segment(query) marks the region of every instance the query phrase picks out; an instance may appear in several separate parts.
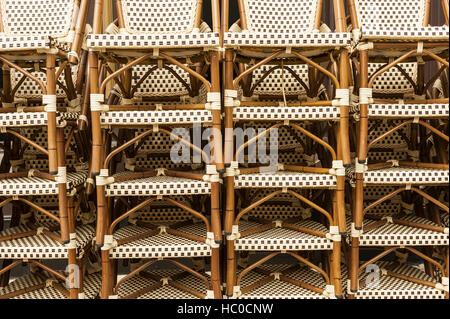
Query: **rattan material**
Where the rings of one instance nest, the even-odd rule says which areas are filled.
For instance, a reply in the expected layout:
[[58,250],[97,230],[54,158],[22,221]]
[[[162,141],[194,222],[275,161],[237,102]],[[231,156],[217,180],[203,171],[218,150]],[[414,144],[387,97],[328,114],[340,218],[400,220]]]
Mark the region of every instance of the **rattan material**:
[[229,47],[320,47],[328,49],[330,48],[348,46],[351,42],[351,34],[347,33],[295,33],[287,34],[277,33],[269,34],[265,33],[239,32],[226,32],[224,35],[224,46]]
[[[284,250],[288,251],[307,250],[329,250],[333,248],[333,244],[331,240],[288,229],[280,228],[274,228],[265,231],[242,237],[236,240],[234,248],[238,251],[280,251]],[[290,223],[294,225],[327,233],[326,227],[319,223],[309,220],[303,220],[305,221],[293,222]],[[239,225],[239,231],[241,232],[258,227],[264,226],[263,224],[251,221],[240,220]]]
[[[45,278],[34,274],[30,274],[18,278],[14,280],[5,287],[0,287],[0,296],[22,289],[26,289],[46,282],[46,279],[55,279],[52,277]],[[67,297],[54,287],[49,286],[41,289],[30,291],[14,297],[13,299],[67,299]],[[93,273],[85,277],[83,284],[83,292],[86,299],[93,299],[97,297],[100,291],[101,285],[101,277],[100,273]]]
[[[21,178],[16,178],[0,179],[0,196],[19,196],[50,195],[54,195],[58,194],[58,184],[56,181],[52,181],[38,177],[25,177]],[[75,172],[73,173],[67,173],[67,191],[70,192],[75,187],[84,183],[87,177],[87,172]]]
[[242,121],[245,120],[264,120],[269,121],[284,120],[301,121],[310,120],[308,121],[317,120],[339,120],[340,116],[339,108],[330,106],[330,107],[311,106],[299,107],[284,107],[281,106],[277,107],[237,107],[233,109],[233,116],[234,120]]
[[[136,298],[138,299],[198,299],[198,297],[174,287],[169,285],[163,285],[163,286],[141,295]],[[158,283],[157,281],[140,275],[137,275],[129,279],[119,286],[118,296],[121,298],[125,297],[142,289]],[[188,273],[185,277],[176,280],[176,282],[203,294],[207,294],[206,286],[204,282],[198,278]],[[155,270],[150,272],[153,274],[165,278],[169,278],[180,273],[180,271],[168,269],[166,270]]]
[[[133,258],[167,258],[190,257],[203,257],[210,256],[211,252],[210,246],[205,243],[198,242],[170,234],[166,233],[160,233],[160,234],[142,239],[137,240],[130,243],[124,244],[110,250],[110,258],[116,259]],[[114,239],[117,240],[140,234],[150,229],[132,225],[128,225],[119,229],[114,235]],[[194,234],[198,236],[206,237],[206,229],[204,224],[198,223],[176,229],[189,234]]]
[[272,187],[281,188],[285,187],[294,188],[328,188],[336,186],[336,176],[329,174],[324,174],[304,173],[285,171],[279,171],[272,174],[267,173],[251,174],[242,174],[235,177],[235,188],[261,188]]
[[375,1],[367,0],[355,0],[356,9],[360,27],[362,39],[366,39],[383,41],[387,40],[404,41],[413,41],[417,40],[430,41],[448,41],[449,33],[447,26],[422,26],[425,16],[425,0],[412,0],[402,1],[380,0]]
[[210,110],[181,110],[179,111],[121,111],[109,112],[102,114],[101,119],[102,125],[150,125],[157,124],[161,125],[197,123],[198,124],[207,124],[212,122],[212,116]]
[[105,187],[105,192],[106,196],[146,196],[169,195],[187,195],[208,194],[210,191],[210,184],[206,182],[193,180],[184,178],[165,176],[157,176],[146,178],[126,181],[124,182],[117,182],[110,184]]
[[449,184],[449,174],[448,170],[442,169],[430,169],[402,167],[392,167],[390,168],[380,169],[368,171],[364,173],[364,183],[369,184],[412,184],[416,185],[431,184]]
[[[433,231],[416,227],[406,226],[393,223],[385,223],[387,224],[375,228],[363,233],[359,238],[359,246],[362,247],[371,246],[375,247],[388,246],[444,246],[449,244],[448,234],[441,232]],[[419,223],[427,225],[440,226],[427,219],[411,215],[398,218],[404,221]],[[365,220],[363,224],[363,228],[368,227],[377,221],[371,220]],[[350,227],[351,220],[348,220],[348,227]]]
[[425,118],[441,118],[446,119],[449,115],[449,104],[370,104],[368,109],[370,118],[390,118],[394,119],[405,118],[412,118],[416,117]]
[[[17,239],[0,242],[0,258],[5,259],[63,259],[68,258],[68,247],[51,238],[44,234],[40,234]],[[76,246],[77,255],[81,257],[85,252],[84,250],[85,246],[91,242],[95,235],[95,228],[91,225],[82,225],[76,228]],[[32,229],[26,226],[18,226],[16,227],[8,228],[1,232],[0,231],[0,236],[4,236],[31,231]],[[59,236],[59,231],[55,232],[55,234]],[[45,225],[36,225],[36,227],[45,226]]]
[[50,47],[56,47],[68,51],[68,47],[63,42],[67,42],[74,6],[74,0],[63,0],[55,2],[44,0],[2,0],[0,3],[1,7],[4,32],[0,36],[0,51],[12,51],[46,49]]
[[[284,281],[273,280],[262,286],[244,293],[240,296],[240,299],[328,299],[323,295]],[[286,275],[289,277],[320,288],[325,289],[326,284],[320,273],[313,271],[307,267],[302,267],[297,270]],[[251,271],[242,278],[241,285],[241,289],[242,289],[266,277],[266,276],[254,271]],[[292,266],[288,264],[280,265],[264,265],[259,268],[267,270],[273,273],[280,272]]]
[[[383,276],[380,272],[379,286],[367,287],[360,288],[356,294],[354,295],[356,299],[445,299],[445,292],[435,288],[388,276]],[[406,275],[411,277],[433,282],[437,282],[418,268],[405,264],[401,265],[397,265],[391,262],[377,262],[374,264],[380,268],[384,268],[399,274]],[[374,273],[369,272],[367,273],[363,272],[359,280],[365,281],[365,278],[370,275],[374,276]]]

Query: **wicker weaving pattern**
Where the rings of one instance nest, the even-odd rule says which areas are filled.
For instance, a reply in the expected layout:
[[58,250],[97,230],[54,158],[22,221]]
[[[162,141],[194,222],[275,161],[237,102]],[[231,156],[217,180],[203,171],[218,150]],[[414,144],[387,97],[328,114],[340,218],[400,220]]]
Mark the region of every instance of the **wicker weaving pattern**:
[[[25,78],[24,82],[20,86],[17,91],[15,95],[16,98],[41,98],[42,92],[40,88],[37,83],[29,78]],[[19,72],[14,69],[11,69],[11,83],[12,87],[16,86],[23,76],[23,74]],[[30,73],[44,83],[46,83],[46,75],[43,69],[38,72],[30,70]],[[57,97],[66,97],[66,92],[58,84],[56,87],[56,93]],[[75,84],[77,77],[77,67],[72,66],[72,80]],[[66,84],[64,72],[58,77],[58,81],[61,85],[66,86]]]
[[129,49],[158,48],[174,48],[185,47],[194,48],[215,47],[219,47],[219,33],[200,33],[178,34],[165,35],[155,34],[133,34],[129,35],[119,34],[97,34],[89,35],[87,41],[87,46],[92,49],[116,48],[119,49],[125,47]]
[[370,104],[368,110],[369,108],[369,117],[374,118],[412,118],[416,117],[427,118],[448,118],[449,114],[449,104]]
[[[141,295],[136,299],[198,299],[198,297],[169,285],[165,285],[161,287]],[[157,281],[153,279],[139,275],[136,275],[126,281],[120,286],[118,291],[119,297],[125,297],[140,290],[148,287],[157,283]],[[204,294],[206,294],[206,286],[202,280],[190,274],[189,274],[175,281],[182,284],[187,287]],[[174,270],[160,270],[154,272],[156,275],[167,278],[174,276],[180,273],[180,271]]]
[[171,0],[167,1],[149,0],[121,0],[126,29],[127,33],[154,34],[170,34],[189,33],[193,31],[197,11],[198,1],[194,0]]
[[385,0],[378,0],[374,1],[368,0],[355,0],[356,9],[360,27],[362,32],[363,38],[384,40],[388,39],[405,40],[411,39],[416,40],[426,40],[430,41],[448,39],[449,34],[448,27],[444,26],[440,27],[435,27],[423,26],[425,15],[425,5],[426,1],[422,0],[395,1]]
[[[417,80],[417,63],[401,63],[397,65],[399,68],[395,67],[391,68],[385,72],[379,75],[375,80],[373,84],[373,92],[376,93],[395,94],[393,93],[410,94],[414,94],[414,87],[412,83],[403,75],[400,69],[406,73],[411,79],[415,84]],[[370,77],[375,73],[381,68],[385,66],[385,64],[379,63],[369,63],[368,68],[368,73]]]
[[[68,248],[64,245],[44,234],[40,234],[17,239],[0,242],[0,258],[5,259],[59,259],[68,258]],[[89,243],[90,243],[95,235],[95,228],[91,225],[83,225],[76,228],[76,236],[77,252],[80,257],[84,252],[83,248]],[[1,232],[0,231],[0,236],[6,236],[26,232],[31,230],[31,228],[24,226],[18,226],[16,227],[8,228]],[[59,231],[54,233],[59,235]]]
[[[242,237],[235,241],[235,250],[254,251],[277,251],[286,250],[290,251],[307,250],[329,250],[333,248],[332,241],[327,239],[293,230],[281,228],[274,228],[272,229]],[[315,230],[326,233],[327,229],[322,225],[316,222],[309,220],[290,223],[296,226],[302,227]],[[239,230],[243,231],[262,226],[264,224],[242,220],[239,224]]]
[[59,37],[63,37],[67,35],[69,31],[72,18],[72,14],[74,7],[74,0],[60,0],[56,1],[40,0],[2,0],[0,3],[1,4],[3,24],[6,34],[17,35],[47,35],[55,38]]
[[324,174],[302,173],[283,171],[279,171],[273,174],[268,174],[264,173],[258,174],[243,174],[236,177],[235,182],[235,188],[258,187],[281,187],[304,188],[327,188],[336,186],[336,178],[334,175]]
[[[448,234],[416,227],[401,225],[394,223],[387,223],[363,233],[359,238],[359,244],[361,247],[402,246],[444,246],[449,244]],[[412,215],[397,218],[403,221],[418,223],[427,225],[438,226],[436,223],[424,218]],[[377,222],[373,220],[364,220],[363,229]],[[350,226],[350,218],[348,221],[348,226]]]
[[304,107],[237,107],[233,109],[233,118],[236,120],[290,120],[296,121],[307,120],[339,120],[339,108],[335,107],[314,107],[306,106]]
[[241,46],[280,47],[338,47],[351,45],[351,34],[347,33],[301,33],[283,34],[250,33],[226,32],[224,35],[224,45],[232,47],[237,46]]
[[[255,89],[254,94],[258,95],[261,94],[281,94],[284,86],[285,94],[288,95],[298,95],[305,94],[305,89],[292,74],[286,69],[279,68],[272,70],[274,66],[268,65],[264,65],[252,72],[252,82],[255,83],[270,70],[270,74],[265,78],[262,81]],[[307,85],[309,84],[308,73],[308,66],[300,64],[298,65],[287,66]]]
[[[262,286],[244,293],[240,296],[240,299],[327,299],[324,295],[312,291],[281,280],[273,280]],[[296,279],[308,284],[325,289],[325,282],[322,276],[317,272],[311,270],[307,267],[302,267],[286,275],[290,278]],[[241,285],[241,289],[246,287],[266,277],[266,276],[254,271],[251,271],[242,278]],[[282,271],[292,266],[293,265],[262,265],[261,269],[269,271],[273,273]]]
[[[355,294],[355,298],[360,299],[414,299],[445,299],[445,292],[435,288],[405,280],[389,276],[381,276],[378,287],[371,285],[362,288]],[[435,282],[435,280],[417,268],[405,264],[398,266],[389,262],[376,262],[375,264],[380,268],[384,268],[397,273],[415,278]],[[371,273],[367,272],[362,274],[362,281]]]
[[[57,182],[38,177],[21,177],[17,178],[0,179],[0,195],[5,196],[11,196],[50,195],[54,195],[58,194],[58,184]],[[76,172],[74,173],[67,173],[67,188],[69,192],[74,187],[75,187],[84,183],[87,177],[87,172]]]
[[[154,258],[197,257],[210,256],[210,248],[207,244],[198,242],[170,234],[163,233],[142,239],[137,240],[130,243],[124,244],[110,250],[110,257],[115,259],[130,258]],[[113,236],[116,240],[140,234],[149,230],[138,226],[130,226],[121,227]],[[204,232],[203,236],[206,236],[206,231],[201,229],[197,229],[197,232]],[[204,228],[204,225],[196,224],[196,228]],[[178,230],[188,232],[184,227],[177,229]]]
[[[5,287],[0,288],[0,296],[23,289],[26,289],[46,282],[46,279],[55,279],[51,277],[47,278],[33,274],[29,274],[18,278]],[[46,287],[40,289],[27,292],[12,298],[15,299],[67,299],[67,297],[54,287]],[[98,273],[93,273],[85,277],[83,284],[83,292],[86,299],[93,299],[99,295],[101,284],[101,275]]]
[[210,192],[210,184],[206,182],[187,179],[188,178],[182,178],[166,176],[156,176],[154,177],[145,178],[121,182],[116,182],[105,187],[106,196],[140,196],[173,195],[179,195],[183,194],[185,195],[206,194]]

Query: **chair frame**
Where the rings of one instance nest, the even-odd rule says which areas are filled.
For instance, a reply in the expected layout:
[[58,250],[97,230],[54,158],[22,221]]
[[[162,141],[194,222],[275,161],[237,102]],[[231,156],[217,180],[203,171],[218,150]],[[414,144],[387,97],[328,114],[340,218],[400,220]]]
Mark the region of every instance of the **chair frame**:
[[[138,64],[157,64],[154,52],[148,54],[148,50],[133,50],[141,55],[132,62],[125,61],[119,57],[115,57],[115,62],[123,64],[122,68],[105,77],[104,65],[98,70],[99,58],[108,58],[98,52],[90,51],[89,56],[91,106],[94,103],[91,96],[97,96],[105,93],[106,84],[113,79],[117,83],[118,76],[121,75],[123,80],[121,86],[126,90],[122,93],[124,97],[130,98],[133,90],[130,86],[131,80],[131,67]],[[102,247],[103,273],[102,298],[107,298],[113,294],[112,279],[113,270],[109,258],[108,250],[104,245],[104,237],[108,232],[108,225],[113,225],[110,212],[112,204],[105,198],[105,186],[96,184],[98,216],[97,225],[97,245]],[[110,161],[114,155],[124,150],[135,142],[141,140],[151,133],[153,129],[147,130],[142,134],[130,140],[111,152],[103,147],[107,137],[100,124],[100,111],[91,110],[93,137],[93,157],[91,174],[98,179],[98,175],[108,170]],[[195,83],[203,83],[209,93],[220,94],[219,51],[211,50],[209,55],[211,82],[204,78],[201,70],[194,70],[184,65],[190,59],[173,57],[169,54],[176,51],[172,49],[158,50],[158,58],[177,66],[189,73]],[[213,142],[213,157],[208,165],[215,166],[217,172],[223,171],[221,132],[221,111],[213,108],[212,112]],[[214,234],[214,241],[218,244],[222,242],[220,215],[220,182],[211,182],[211,229]],[[219,248],[212,248],[211,263],[211,280],[215,298],[221,298]],[[96,1],[94,11],[93,34],[101,34],[102,24],[102,7],[103,1]],[[220,33],[219,6],[218,0],[212,0],[213,32]],[[178,176],[201,180],[202,176],[194,174],[166,170],[166,175]],[[118,28],[124,28],[124,19],[120,0],[115,1],[118,15]],[[156,172],[153,170],[145,172],[124,175],[122,180],[133,179],[142,174],[142,176],[155,176]],[[196,2],[198,11],[194,27],[200,27],[202,0]],[[201,62],[205,58],[201,55],[190,58],[191,62]],[[205,105],[187,105],[187,109],[204,109]],[[159,127],[158,131],[168,135],[173,135],[167,128]],[[196,147],[189,142],[181,139],[178,140],[193,149]],[[144,110],[131,106],[126,106],[124,110]],[[111,107],[116,110],[123,110],[123,106]],[[152,110],[152,106],[144,109]]]
[[[356,149],[356,164],[362,168],[356,168],[352,210],[354,226],[351,237],[349,277],[350,277],[349,298],[354,298],[354,294],[358,291],[358,279],[360,271],[368,265],[367,263],[360,267],[359,254],[359,234],[362,230],[364,215],[368,210],[402,192],[412,190],[420,200],[427,199],[433,214],[440,214],[435,210],[439,208],[449,212],[448,207],[418,188],[412,187],[400,187],[364,208],[364,172],[373,169],[391,167],[393,163],[381,163],[367,164],[367,153],[377,142],[408,125],[420,126],[412,128],[410,139],[418,148],[417,139],[420,135],[422,140],[426,140],[424,133],[425,129],[430,130],[438,146],[436,148],[438,155],[439,164],[422,162],[424,155],[418,162],[400,161],[400,165],[408,167],[444,169],[449,169],[448,162],[448,154],[439,146],[443,141],[449,142],[449,137],[435,127],[439,126],[436,119],[425,120],[418,119],[401,119],[400,124],[394,124],[393,128],[368,143],[369,125],[369,103],[397,103],[389,100],[393,96],[385,95],[372,97],[371,91],[377,77],[394,67],[399,69],[402,74],[414,85],[416,95],[425,95],[436,79],[440,77],[449,68],[448,55],[448,42],[428,42],[420,39],[403,42],[380,39],[379,40],[361,41],[356,48],[355,54],[352,58],[356,70],[355,87],[359,87],[360,91],[359,111],[355,137]],[[415,62],[418,61],[417,83],[410,79],[399,64],[406,62]],[[424,61],[436,61],[439,69],[428,83],[424,82]],[[429,97],[404,102],[405,104],[442,103],[449,103],[448,96],[443,98]],[[355,0],[348,0],[352,29],[360,29],[356,10]],[[377,55],[370,55],[371,50],[394,50],[395,58],[391,59]],[[405,248],[425,260],[426,269],[437,263],[424,254],[405,246]],[[368,72],[369,62],[384,63],[370,78]],[[430,7],[430,1],[425,1],[425,17],[422,26],[427,26],[429,21]],[[421,223],[417,224],[412,223],[411,226],[438,231],[444,231],[442,227],[432,227]],[[448,0],[441,0],[444,16],[448,27]],[[442,276],[448,277],[449,271],[447,246],[446,257],[446,269],[441,267]],[[394,247],[376,256],[372,261],[378,260],[396,248]],[[433,52],[434,47],[445,51],[437,54]],[[393,219],[393,222],[405,225],[405,221]],[[432,189],[432,195],[436,195],[437,190]],[[430,250],[425,249],[430,256]],[[364,90],[371,90],[366,94]],[[416,209],[421,205],[415,205]],[[379,226],[380,222],[373,226]],[[409,278],[405,279],[415,281]]]

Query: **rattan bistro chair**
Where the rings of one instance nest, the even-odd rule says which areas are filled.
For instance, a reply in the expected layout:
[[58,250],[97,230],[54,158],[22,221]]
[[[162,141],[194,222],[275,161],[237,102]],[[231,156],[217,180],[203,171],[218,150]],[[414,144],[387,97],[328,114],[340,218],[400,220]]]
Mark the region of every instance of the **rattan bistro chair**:
[[[228,256],[227,277],[227,296],[238,297],[246,295],[238,284],[245,274],[260,264],[252,264],[236,276],[235,251],[245,250],[286,251],[298,257],[297,252],[303,250],[333,250],[332,283],[325,281],[323,286],[309,288],[323,298],[341,297],[340,270],[340,235],[345,233],[344,188],[344,165],[350,165],[350,154],[348,136],[348,109],[349,101],[347,48],[350,44],[350,34],[346,32],[345,20],[339,20],[335,33],[321,22],[322,1],[274,1],[244,0],[238,2],[240,10],[240,20],[224,32],[225,62],[225,139],[224,150],[227,169],[226,177],[227,195],[225,226]],[[328,221],[318,225],[296,218],[283,221],[276,220],[276,214],[268,214],[252,220],[252,227],[245,227],[245,217],[282,193],[286,193],[323,214]],[[279,165],[266,172],[262,158],[250,166],[250,158],[244,164],[239,159],[249,147],[269,136],[274,130],[278,128]],[[245,126],[264,129],[233,149],[233,128]],[[235,198],[235,189],[243,193],[253,188],[273,190],[258,201],[239,203]],[[325,189],[332,189],[329,199],[336,198],[338,205],[321,208],[311,198],[323,198]],[[327,76],[335,89],[333,101],[324,91],[322,84]],[[326,61],[343,75],[340,79],[319,64]],[[293,297],[288,286],[275,282],[280,286],[280,296],[284,288],[285,297]],[[299,293],[296,298],[310,298],[310,293]],[[228,13],[225,11],[223,25],[228,25]],[[271,278],[266,278],[256,283],[255,288]],[[305,288],[299,280],[293,284]],[[321,165],[314,165],[317,158],[321,160]],[[329,139],[327,143],[322,139],[326,134]],[[337,8],[342,5],[336,0]],[[329,293],[332,286],[336,290]]]
[[[98,175],[96,179],[98,213],[97,244],[102,246],[103,274],[102,298],[123,294],[113,287],[115,280],[112,267],[109,261],[111,249],[114,245],[114,220],[110,218],[112,206],[107,203],[106,197],[131,197],[145,199],[139,203],[134,200],[132,209],[122,214],[119,219],[127,217],[129,213],[162,198],[181,208],[185,207],[171,196],[207,195],[211,202],[211,222],[206,222],[207,233],[195,237],[211,249],[211,274],[214,297],[221,298],[218,249],[221,239],[219,200],[219,172],[223,170],[221,142],[219,55],[219,11],[218,1],[212,1],[213,31],[201,19],[202,1],[187,0],[183,1],[116,1],[118,22],[107,27],[105,34],[100,34],[101,1],[96,4],[94,15],[94,32],[88,39],[88,46],[91,50],[89,65],[97,65],[98,57],[104,62],[119,63],[119,69],[114,72],[103,65],[99,72],[91,67],[91,105],[93,125],[93,173]],[[158,140],[161,135],[177,139],[202,156],[206,166],[202,164],[196,172],[193,168],[183,171],[182,165],[174,168],[170,163],[170,156],[166,153],[166,160],[160,161],[161,167],[147,168],[156,157],[149,154],[143,168],[137,166],[130,171],[129,167],[135,166],[134,156],[128,155],[129,147],[138,141],[137,151],[149,141],[154,146],[168,139]],[[178,137],[172,130],[173,126],[190,127],[194,123],[211,125],[214,130],[212,138],[213,158],[195,147],[192,142]],[[123,144],[111,152],[102,150],[103,138],[114,126],[129,130],[141,129],[134,135],[124,135]],[[116,174],[108,169],[112,158],[123,150],[126,155],[126,170]],[[114,79],[119,88],[121,99],[114,104],[114,97],[104,100],[106,84]],[[151,241],[145,244],[143,258],[153,258],[152,245],[159,245]],[[194,249],[188,249],[186,257],[195,257]],[[194,215],[204,215],[196,210],[187,210]],[[100,73],[102,77],[100,87],[97,82]],[[210,74],[211,80],[206,80],[206,71]],[[147,236],[151,237],[155,230],[150,230]],[[134,66],[142,69],[132,70]],[[172,254],[162,254],[168,257]]]

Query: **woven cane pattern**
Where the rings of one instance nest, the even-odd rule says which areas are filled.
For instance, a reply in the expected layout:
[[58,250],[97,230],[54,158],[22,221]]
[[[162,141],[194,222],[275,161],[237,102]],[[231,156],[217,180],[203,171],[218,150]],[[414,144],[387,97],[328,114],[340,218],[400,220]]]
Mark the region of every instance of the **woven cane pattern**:
[[249,30],[256,33],[289,33],[300,34],[313,31],[318,2],[317,0],[290,0],[284,1],[268,0],[244,0],[246,14]]
[[[30,288],[37,285],[45,283],[47,279],[56,279],[52,277],[45,278],[42,276],[30,274],[18,278],[11,282],[8,286],[0,288],[0,296],[23,289]],[[36,290],[30,291],[14,297],[12,299],[66,299],[68,298],[55,288],[50,286]],[[83,292],[86,299],[94,299],[99,294],[101,285],[101,276],[99,273],[95,273],[85,276],[83,284]],[[60,283],[64,286],[65,283]]]
[[[312,291],[281,280],[273,280],[266,284],[241,295],[239,299],[327,299],[324,295]],[[287,275],[289,278],[296,279],[319,288],[325,289],[325,282],[322,276],[317,272],[313,271],[307,267],[301,267]],[[266,276],[254,271],[251,271],[242,278],[241,284],[241,288],[244,288],[266,277]],[[291,265],[262,265],[261,269],[269,271],[273,273],[282,271],[293,266]]]
[[283,171],[279,171],[272,174],[261,173],[263,174],[243,174],[236,177],[235,182],[235,188],[258,187],[281,187],[304,188],[327,188],[336,186],[336,178],[334,175],[324,174],[302,173]]
[[[415,84],[417,81],[417,63],[401,63],[397,65],[400,68],[393,67],[378,76],[375,80],[373,84],[373,92],[376,93],[395,94],[393,93],[410,94],[414,94],[414,87],[410,81],[403,75],[400,69],[406,73],[411,79]],[[370,63],[368,66],[368,72],[370,77],[380,69],[385,66],[385,64],[379,63]]]
[[[210,248],[207,244],[198,242],[170,234],[166,233],[162,233],[146,238],[137,240],[127,244],[124,244],[110,250],[110,257],[115,259],[130,258],[158,258],[163,257],[167,258],[182,257],[202,257],[210,255]],[[143,233],[150,229],[137,226],[130,226],[121,227],[114,235],[114,239],[118,240]],[[203,233],[203,236],[206,237],[206,231],[201,223],[194,225],[197,233]],[[188,228],[182,227],[176,230],[191,233]]]
[[370,104],[368,110],[369,108],[369,118],[412,118],[416,117],[427,118],[448,118],[449,114],[449,104]]
[[393,167],[391,168],[380,169],[369,171],[364,173],[364,182],[368,184],[413,184],[417,185],[430,184],[449,184],[449,174],[448,170],[442,169],[425,169],[401,167]]
[[206,182],[192,180],[184,178],[165,176],[156,176],[154,177],[145,178],[120,182],[116,182],[106,186],[105,192],[107,196],[145,196],[168,195],[187,195],[206,194],[210,192],[210,184]]
[[[387,223],[363,233],[359,238],[359,245],[363,247],[399,246],[444,246],[449,244],[449,235],[444,233],[416,227],[402,225],[394,223]],[[403,221],[435,226],[440,226],[427,219],[412,215],[408,215],[401,217],[393,217]],[[365,220],[363,224],[363,229],[378,221],[373,220]],[[350,226],[350,218],[348,221],[348,226]]]
[[367,39],[377,39],[384,40],[388,39],[403,40],[425,40],[430,41],[448,39],[448,27],[423,26],[425,15],[425,5],[426,1],[422,0],[395,1],[383,0],[369,1],[371,0],[355,0],[355,4],[357,9],[357,14],[363,37]]
[[[165,285],[156,289],[141,295],[136,298],[139,299],[168,299],[166,298],[175,299],[197,299],[198,297],[169,285]],[[120,298],[124,297],[157,283],[157,281],[141,275],[136,275],[124,282],[119,288],[118,294]],[[206,286],[202,280],[190,274],[189,274],[175,281],[201,293],[206,294]],[[164,278],[170,278],[180,273],[180,271],[174,270],[158,270],[151,273]]]
[[[54,195],[58,194],[58,184],[57,182],[38,177],[20,177],[16,178],[0,179],[0,195],[5,196],[24,196],[47,195]],[[67,187],[68,191],[75,187],[84,183],[87,177],[87,173],[83,172],[77,172],[75,173],[67,173]]]
[[[20,99],[21,98],[25,99],[34,98],[41,98],[42,92],[40,88],[36,82],[27,77],[17,90],[15,97]],[[14,88],[23,77],[23,74],[19,72],[14,69],[11,69],[11,84]],[[44,83],[46,83],[46,77],[45,70],[41,69],[38,73],[34,70],[29,70],[30,73]],[[58,84],[56,87],[56,93],[57,97],[66,97],[66,92]],[[64,72],[58,77],[58,81],[62,86],[66,87],[66,84]],[[77,67],[72,66],[72,80],[75,84],[77,77]],[[44,65],[39,66],[44,68]]]
[[285,68],[292,70],[309,88],[308,69],[307,65],[298,64],[300,65],[285,66],[284,70],[280,67],[274,70],[272,70],[275,66],[268,65],[264,65],[252,72],[252,82],[255,83],[268,72],[270,73],[255,89],[254,94],[258,95],[263,94],[278,94],[282,93],[284,84],[285,95],[300,95],[305,94],[305,89],[292,74],[292,73]]
[[[279,228],[274,228],[272,229],[242,237],[235,241],[235,250],[256,251],[277,251],[286,250],[290,251],[305,250],[327,250],[332,249],[333,245],[331,240],[289,229]],[[296,226],[315,230],[325,233],[327,232],[326,227],[316,222],[309,220],[290,223]],[[241,232],[264,225],[256,222],[242,220],[239,224],[239,229]]]
[[305,107],[236,107],[233,111],[233,118],[236,120],[291,120],[295,121],[308,120],[339,120],[339,108],[335,107],[315,107],[307,106]]
[[5,29],[5,33],[13,35],[47,35],[55,38],[65,36],[68,34],[72,18],[72,14],[74,6],[74,0],[68,0],[48,1],[46,0],[2,0],[1,2],[3,25]]
[[88,36],[87,43],[88,47],[94,50],[107,48],[116,49],[125,48],[132,49],[155,48],[176,48],[185,47],[194,48],[215,47],[219,47],[219,33],[207,33],[172,34],[167,35],[153,34],[93,34]]
[[121,2],[124,14],[126,30],[128,33],[151,34],[170,34],[189,33],[193,31],[198,2],[194,0],[171,0],[167,1],[147,0],[125,0]]
[[[354,295],[358,299],[424,299],[445,299],[445,292],[441,290],[390,276],[381,276],[379,280],[379,285],[369,285],[362,288]],[[419,279],[434,282],[436,281],[417,268],[405,264],[398,266],[389,262],[378,262],[374,264],[380,268],[388,269],[393,272]],[[362,280],[369,276],[371,272],[364,272],[362,275]]]
[[250,33],[226,32],[224,35],[224,45],[231,47],[241,46],[245,47],[246,46],[250,47],[254,46],[265,47],[331,47],[340,47],[350,45],[351,39],[351,35],[348,33],[298,33],[286,34],[276,33],[272,34],[258,33]]

